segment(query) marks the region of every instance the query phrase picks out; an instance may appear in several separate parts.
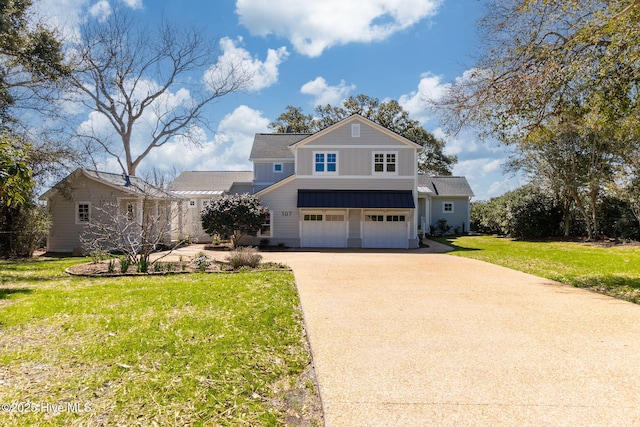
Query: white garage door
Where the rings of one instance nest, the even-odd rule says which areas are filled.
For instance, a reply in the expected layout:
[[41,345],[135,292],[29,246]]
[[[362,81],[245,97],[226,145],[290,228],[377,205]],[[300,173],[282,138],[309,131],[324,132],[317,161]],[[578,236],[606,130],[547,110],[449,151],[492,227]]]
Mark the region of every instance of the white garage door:
[[397,213],[366,211],[364,213],[363,236],[363,247],[368,248],[408,248],[408,216],[405,212]]
[[347,246],[347,232],[346,211],[301,211],[302,224],[301,247],[332,247],[343,248]]

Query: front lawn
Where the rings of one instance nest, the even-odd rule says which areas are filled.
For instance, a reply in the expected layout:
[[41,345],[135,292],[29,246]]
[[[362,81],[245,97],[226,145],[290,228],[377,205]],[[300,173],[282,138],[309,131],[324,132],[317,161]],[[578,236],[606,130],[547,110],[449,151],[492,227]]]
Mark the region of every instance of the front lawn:
[[504,266],[579,287],[584,288],[636,303],[640,303],[640,246],[621,245],[608,247],[587,243],[551,241],[524,241],[486,236],[465,236],[440,240],[454,247],[455,251],[449,254],[477,259]]
[[312,377],[303,375],[310,363],[293,276],[290,272],[247,272],[235,274],[199,274],[98,279],[70,277],[63,273],[64,268],[88,260],[63,258],[15,262],[0,261],[0,401],[3,405],[0,415],[0,425],[11,425],[282,425],[293,415],[304,415],[301,393],[315,394]]

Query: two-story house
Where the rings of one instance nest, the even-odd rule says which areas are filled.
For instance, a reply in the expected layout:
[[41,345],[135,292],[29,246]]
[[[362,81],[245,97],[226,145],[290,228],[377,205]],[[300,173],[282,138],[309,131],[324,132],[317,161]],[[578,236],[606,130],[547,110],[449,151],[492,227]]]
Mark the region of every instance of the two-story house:
[[358,115],[354,115],[315,134],[256,134],[250,157],[253,164],[252,182],[247,182],[250,172],[242,172],[242,182],[232,180],[240,172],[185,172],[171,184],[170,189],[188,200],[185,210],[189,219],[184,221],[184,232],[203,241],[207,240],[197,220],[200,209],[215,195],[245,191],[255,193],[270,212],[270,221],[256,238],[248,238],[245,243],[256,244],[263,239],[268,239],[272,245],[281,244],[294,247],[379,248],[411,248],[419,246],[419,235],[428,233],[443,218],[449,226],[461,232],[469,231],[469,201],[473,193],[464,177],[432,177],[418,174],[418,157],[422,147]]
[[171,183],[168,192],[153,188],[138,178],[79,169],[41,197],[47,201],[53,220],[48,244],[49,251],[69,251],[80,246],[80,234],[100,204],[107,200],[117,200],[123,210],[133,216],[140,215],[149,203],[155,209],[162,205],[172,219],[171,240],[190,238],[203,242],[212,241],[203,231],[199,214],[212,198],[227,194],[248,192],[257,195],[270,212],[270,222],[264,225],[258,236],[246,238],[243,243],[256,245],[266,238],[271,245],[284,245],[292,247],[380,248],[413,248],[418,246],[421,235],[428,234],[444,222],[452,231],[469,232],[469,200],[474,195],[465,177],[435,177],[418,174],[418,158],[422,147],[359,115],[354,115],[315,134],[256,134],[250,155],[253,171],[184,172]]

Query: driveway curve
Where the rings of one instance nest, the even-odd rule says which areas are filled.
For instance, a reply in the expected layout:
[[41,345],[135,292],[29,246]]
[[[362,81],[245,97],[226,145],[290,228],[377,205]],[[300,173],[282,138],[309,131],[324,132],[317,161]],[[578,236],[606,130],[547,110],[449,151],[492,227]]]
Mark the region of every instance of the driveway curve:
[[265,252],[265,259],[284,262],[293,267],[315,365],[327,426],[429,426],[433,425],[624,426],[640,425],[640,306],[479,261],[423,251],[346,251]]

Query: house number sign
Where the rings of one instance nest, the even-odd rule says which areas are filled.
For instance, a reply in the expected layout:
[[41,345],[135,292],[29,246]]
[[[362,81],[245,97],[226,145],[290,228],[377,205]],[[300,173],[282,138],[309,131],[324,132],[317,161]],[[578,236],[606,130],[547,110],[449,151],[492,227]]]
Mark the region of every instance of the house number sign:
[[283,216],[287,217],[292,215],[292,211],[281,211],[282,215]]

